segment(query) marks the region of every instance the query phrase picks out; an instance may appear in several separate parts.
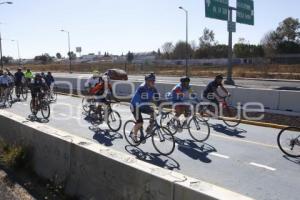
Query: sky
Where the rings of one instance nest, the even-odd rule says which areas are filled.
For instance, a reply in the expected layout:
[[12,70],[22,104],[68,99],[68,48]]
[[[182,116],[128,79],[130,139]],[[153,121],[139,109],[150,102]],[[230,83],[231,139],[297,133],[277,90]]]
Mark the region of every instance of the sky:
[[[32,58],[43,53],[48,53],[53,56],[59,51],[64,57],[68,51],[67,34],[59,30],[63,29],[69,30],[71,38],[71,50],[75,51],[75,47],[82,47],[82,54],[105,52],[118,55],[129,52],[146,52],[156,50],[169,41],[175,43],[180,40],[185,40],[185,13],[177,7],[183,6],[189,13],[189,41],[195,41],[197,45],[204,28],[207,27],[215,32],[215,38],[219,43],[228,44],[227,22],[205,17],[205,0],[103,0],[12,0],[12,5],[0,5],[0,29],[2,36],[3,55],[18,58],[17,43],[10,40],[19,40],[21,58]],[[244,38],[251,43],[258,44],[267,32],[275,29],[281,21],[287,17],[300,18],[300,0],[254,0],[255,6],[255,26],[237,24],[237,31],[233,36],[234,44],[240,38]],[[230,5],[235,6],[237,0],[230,0]]]

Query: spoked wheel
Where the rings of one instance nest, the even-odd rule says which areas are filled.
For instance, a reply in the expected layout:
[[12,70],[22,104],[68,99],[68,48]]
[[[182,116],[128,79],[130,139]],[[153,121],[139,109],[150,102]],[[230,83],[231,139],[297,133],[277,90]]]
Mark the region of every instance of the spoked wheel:
[[34,108],[33,104],[33,100],[31,100],[30,103],[30,108],[31,112],[33,115],[37,115],[37,110],[34,110],[33,106]]
[[24,101],[25,100],[26,101],[28,96],[28,92],[27,88],[23,87],[21,89],[21,95]]
[[9,95],[5,98],[4,99],[4,106],[7,108],[11,108],[12,107],[12,103],[13,99],[12,101],[12,95],[11,94],[7,94]]
[[210,134],[210,129],[209,125],[207,121],[203,121],[202,119],[195,116],[191,118],[188,123],[188,131],[190,135],[195,141],[202,142],[206,141],[209,138]]
[[96,107],[90,107],[88,111],[88,115],[91,123],[93,125],[99,125],[103,122],[102,117],[101,111],[100,113],[98,112]]
[[50,116],[50,106],[48,102],[46,100],[42,100],[41,103],[41,112],[44,119],[48,119]]
[[82,100],[82,107],[84,111],[88,113],[90,109],[90,105],[94,105],[94,100],[92,98],[88,97],[83,97]]
[[[161,115],[160,122],[161,127],[163,127],[167,128],[168,131],[173,135],[174,135],[178,132],[178,128],[180,125],[180,124],[179,120],[176,120],[174,115],[171,111],[170,113],[164,113]],[[163,130],[165,130],[164,128]]]
[[280,149],[283,153],[291,157],[300,157],[300,128],[294,127],[287,127],[289,128],[282,129],[277,138],[277,142]]
[[120,130],[122,123],[120,114],[116,111],[111,110],[108,114],[107,117],[107,121],[106,119],[107,124],[111,131],[112,131],[116,132]]
[[223,109],[223,114],[222,119],[225,124],[230,127],[234,127],[238,126],[241,122],[241,115],[240,117],[241,113],[240,113],[237,108],[230,106],[227,107]]
[[162,155],[166,155],[165,156],[169,155],[174,151],[175,147],[175,141],[174,137],[170,131],[167,128],[163,127],[157,127],[154,131],[152,137],[152,142],[155,149],[158,152]]
[[124,136],[126,140],[131,146],[135,146],[135,147],[140,145],[141,143],[141,139],[140,141],[142,133],[140,129],[140,131],[138,131],[137,139],[135,142],[133,139],[134,135],[133,137],[133,127],[135,126],[136,122],[132,120],[130,120],[125,123],[123,128]]

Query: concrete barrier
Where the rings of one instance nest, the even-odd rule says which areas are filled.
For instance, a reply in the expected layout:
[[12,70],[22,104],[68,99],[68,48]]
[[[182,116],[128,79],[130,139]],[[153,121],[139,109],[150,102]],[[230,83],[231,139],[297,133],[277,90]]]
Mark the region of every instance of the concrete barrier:
[[67,194],[77,196],[81,199],[98,199],[111,200],[115,199],[146,200],[194,200],[198,199],[205,200],[225,199],[232,200],[249,200],[249,198],[214,185],[195,179],[185,176],[179,173],[160,168],[156,166],[143,162],[131,156],[100,145],[86,139],[43,125],[26,121],[21,117],[3,110],[0,113],[0,137],[10,143],[17,143],[32,147],[34,167],[35,171],[42,177],[65,183]]
[[279,94],[280,94],[278,110],[285,111],[287,111],[300,112],[300,102],[299,104],[300,98],[300,92],[298,91],[280,91]]
[[[237,103],[246,104],[244,103],[255,102],[262,103],[266,109],[283,111],[290,110],[294,112],[300,112],[300,106],[297,100],[300,99],[300,92],[294,91],[284,91],[265,89],[236,88],[228,88],[232,95],[231,102],[229,102],[233,105],[237,105]],[[84,92],[84,84],[87,79],[85,78],[80,79],[72,78],[62,78],[61,77],[57,78],[58,85],[56,86],[65,91],[71,91],[71,88],[76,91]],[[159,81],[156,85],[161,95],[163,96],[173,88],[177,84],[167,83],[159,83]],[[121,96],[126,96],[131,92],[131,87],[127,84],[122,86],[120,83],[116,89],[117,94]],[[200,98],[204,90],[205,86],[196,85],[192,85],[193,89]],[[133,83],[134,87],[135,85],[134,92],[141,83],[141,81],[134,81]]]

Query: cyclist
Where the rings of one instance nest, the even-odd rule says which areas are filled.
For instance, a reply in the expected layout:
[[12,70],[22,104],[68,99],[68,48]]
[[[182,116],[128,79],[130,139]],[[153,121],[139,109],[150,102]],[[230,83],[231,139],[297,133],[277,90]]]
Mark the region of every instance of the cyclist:
[[95,87],[96,84],[100,82],[101,78],[100,77],[100,73],[97,71],[93,71],[93,73],[92,77],[91,77],[86,81],[85,86],[89,90],[94,87]]
[[155,82],[156,78],[154,73],[150,73],[150,74],[145,76],[145,82],[140,85],[137,89],[131,101],[131,108],[132,114],[133,114],[136,121],[136,123],[130,135],[134,142],[137,142],[137,134],[140,129],[143,125],[143,120],[142,113],[149,115],[150,115],[150,123],[146,130],[147,134],[148,133],[153,129],[154,123],[154,119],[155,115],[154,110],[150,105],[146,105],[144,104],[150,103],[154,101],[157,101],[158,93],[158,92],[155,86]]
[[45,75],[45,80],[48,87],[51,88],[51,85],[55,82],[54,77],[53,77],[51,72],[48,72],[46,76]]
[[8,72],[3,72],[3,74],[4,75],[0,76],[0,89],[1,97],[6,97],[9,92],[10,87],[13,82],[12,78],[8,75]]
[[29,70],[31,69],[27,69],[25,73],[26,85],[27,83],[27,85],[31,83],[31,79],[33,78],[33,75],[31,71]]
[[217,106],[218,109],[219,107],[219,100],[223,98],[219,93],[217,90],[219,88],[227,94],[227,96],[230,96],[230,94],[228,90],[224,87],[222,81],[223,83],[223,75],[220,74],[215,77],[215,80],[209,83],[203,93],[203,97],[211,102]]
[[[190,85],[190,78],[188,77],[183,77],[180,79],[180,83],[178,84],[172,89],[171,94],[172,103],[177,104],[175,107],[175,118],[177,119],[183,114],[185,117],[186,119],[189,115],[191,106],[188,104],[190,100],[195,100],[195,96],[192,89]],[[180,122],[178,119],[179,127],[181,127]],[[185,120],[183,125],[187,124],[186,123],[186,120]]]
[[32,81],[30,85],[32,99],[33,101],[33,110],[35,110],[36,112],[37,101],[42,99],[44,97],[44,93],[47,89],[47,86],[41,75],[42,74],[37,73]]
[[18,68],[17,72],[14,75],[15,84],[16,88],[15,89],[16,95],[18,100],[20,100],[20,94],[22,85],[24,81],[24,75],[25,77],[24,73],[23,73],[21,68]]

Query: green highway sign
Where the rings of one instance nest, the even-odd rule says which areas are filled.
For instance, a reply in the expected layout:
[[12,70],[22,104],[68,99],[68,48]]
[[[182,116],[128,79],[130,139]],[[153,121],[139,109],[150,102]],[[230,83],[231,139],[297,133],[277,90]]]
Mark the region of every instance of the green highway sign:
[[239,23],[251,25],[254,25],[254,1],[252,0],[237,0],[237,14],[236,21]]
[[205,0],[205,13],[206,17],[211,18],[228,21],[228,16],[229,0]]

